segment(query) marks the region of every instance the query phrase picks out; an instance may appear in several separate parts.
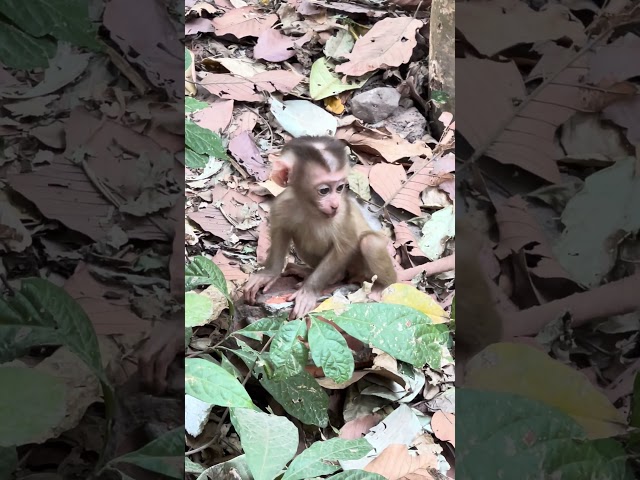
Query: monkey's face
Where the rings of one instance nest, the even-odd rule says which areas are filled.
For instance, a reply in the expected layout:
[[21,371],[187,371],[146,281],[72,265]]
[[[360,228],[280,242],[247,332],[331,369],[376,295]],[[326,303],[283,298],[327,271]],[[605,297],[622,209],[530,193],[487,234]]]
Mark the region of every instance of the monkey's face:
[[312,190],[310,193],[318,210],[328,218],[332,218],[336,216],[340,210],[343,198],[346,192],[348,168],[344,168],[334,172],[330,172],[319,166],[314,165],[309,170],[309,184]]

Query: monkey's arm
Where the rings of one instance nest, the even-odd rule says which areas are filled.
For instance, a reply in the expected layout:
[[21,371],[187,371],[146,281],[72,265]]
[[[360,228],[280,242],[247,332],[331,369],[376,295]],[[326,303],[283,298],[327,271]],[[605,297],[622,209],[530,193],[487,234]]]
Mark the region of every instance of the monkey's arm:
[[352,250],[340,251],[334,247],[329,252],[322,260],[310,276],[305,280],[301,288],[289,297],[289,301],[295,299],[295,305],[290,315],[290,319],[297,318],[301,318],[314,308],[318,298],[323,288],[327,286],[332,279],[345,270],[350,257],[354,253]]
[[270,288],[280,276],[286,259],[286,255],[291,241],[291,234],[285,229],[280,227],[276,224],[272,224],[271,233],[271,244],[264,270],[253,274],[248,281],[244,288],[244,293],[245,301],[251,304],[255,303],[256,295],[262,286],[264,292],[268,291]]

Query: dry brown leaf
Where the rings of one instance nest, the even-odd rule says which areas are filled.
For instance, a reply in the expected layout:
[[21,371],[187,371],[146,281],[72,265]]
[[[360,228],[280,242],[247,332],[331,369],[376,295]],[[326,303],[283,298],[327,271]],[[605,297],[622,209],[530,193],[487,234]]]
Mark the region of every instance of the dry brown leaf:
[[250,231],[237,228],[235,227],[244,221],[243,206],[255,203],[259,203],[264,200],[255,194],[249,193],[245,195],[237,191],[225,187],[221,185],[218,185],[209,191],[211,204],[200,204],[198,211],[189,213],[188,218],[199,225],[202,229],[224,240],[229,240],[233,234],[242,240],[256,240],[256,235]]
[[395,194],[399,191],[406,180],[406,173],[404,169],[401,165],[379,164],[372,166],[369,175],[369,179],[370,185],[382,198],[386,203],[393,199]]
[[435,436],[441,440],[450,442],[455,447],[455,415],[440,411],[434,413],[431,421],[431,425]]
[[[527,99],[527,94],[521,75],[513,62],[503,63],[473,58],[457,59],[456,64],[456,77],[461,86],[457,89],[460,107],[456,113],[461,126],[458,130],[473,147],[502,163],[515,165],[552,183],[560,181],[560,173],[556,162],[564,157],[564,153],[555,140],[556,129],[578,111],[598,110],[618,99],[625,98],[627,94],[589,88],[581,83],[587,72],[587,60],[584,56],[577,59],[571,67],[563,71],[549,84],[534,97]],[[526,106],[516,115],[516,106],[527,100]],[[491,112],[484,115],[478,115],[478,112]]]
[[277,14],[265,14],[260,12],[256,7],[250,6],[239,8],[229,11],[223,15],[214,19],[213,23],[217,37],[229,34],[234,36],[239,39],[249,36],[256,37],[274,25],[278,20]]
[[257,91],[255,84],[250,80],[228,74],[216,74],[205,72],[201,72],[202,80],[200,84],[211,93],[223,99],[232,99],[238,101],[255,102],[262,101],[264,98],[262,94]]
[[214,102],[207,107],[194,113],[192,119],[202,127],[212,131],[221,132],[228,126],[231,120],[233,112],[234,102],[233,100],[224,100]]
[[259,59],[263,59],[272,62],[281,62],[295,56],[295,47],[300,47],[310,40],[313,36],[313,32],[308,32],[302,37],[288,37],[281,34],[278,30],[272,29],[267,29],[258,38],[254,51],[254,58]]
[[244,109],[239,111],[241,112],[235,116],[231,123],[231,125],[228,130],[229,135],[231,138],[237,135],[243,131],[252,131],[256,125],[259,117],[254,111]]
[[311,0],[312,5],[320,6],[334,10],[352,13],[361,13],[373,18],[381,17],[387,14],[387,10],[376,9],[369,6],[359,5],[343,2],[331,2],[320,0]]
[[[98,335],[133,334],[150,331],[151,327],[150,322],[143,320],[131,311],[129,300],[130,291],[126,288],[111,284],[104,284],[95,279],[90,273],[88,265],[80,261],[73,275],[64,283],[64,290],[79,303],[91,321]],[[181,270],[184,263],[182,261]]]
[[[166,8],[154,0],[141,0],[134,2],[126,0],[112,0],[106,4],[103,16],[104,27],[110,32],[110,38],[118,45],[128,61],[142,68],[146,74],[146,79],[158,88],[165,89],[173,96],[177,98],[182,98],[183,73],[184,65],[184,48],[180,40],[180,36]],[[144,18],[144,28],[139,24]],[[156,39],[166,39],[160,44]]]
[[429,468],[437,468],[438,461],[436,456],[432,454],[416,455],[411,455],[408,451],[406,445],[398,444],[393,444],[384,449],[379,456],[366,465],[363,470],[381,475],[389,480],[397,480],[416,471]]
[[640,96],[637,95],[632,98],[617,102],[605,108],[603,112],[603,117],[610,120],[618,125],[627,129],[626,133],[626,137],[632,145],[636,145],[640,144]]
[[538,222],[529,211],[527,203],[519,196],[513,196],[501,205],[496,205],[496,219],[500,233],[500,241],[498,247],[494,250],[497,257],[502,260],[513,254],[523,251],[528,255],[540,256],[534,267],[529,268],[530,272],[541,278],[554,278],[570,280],[570,276],[564,269],[557,260],[546,236]]
[[260,152],[253,139],[251,133],[244,131],[233,137],[229,143],[228,149],[237,161],[252,175],[259,181],[263,181],[267,180],[269,173]]
[[405,245],[409,254],[414,257],[426,257],[419,247],[416,237],[414,236],[406,222],[401,222],[393,226],[396,239],[394,243],[395,248]]
[[241,283],[245,282],[248,277],[248,275],[241,270],[239,261],[226,257],[220,249],[212,259],[213,262],[219,267],[227,281],[231,281]]
[[412,144],[393,132],[385,133],[362,127],[355,128],[351,126],[347,126],[338,128],[336,136],[348,142],[353,149],[359,152],[371,153],[379,155],[389,162],[394,162],[403,158],[425,155],[429,159],[432,155],[432,150],[424,142],[418,141]]
[[278,91],[284,93],[288,93],[300,83],[303,79],[303,77],[295,72],[284,70],[270,70],[251,77],[251,80],[259,87],[269,92]]
[[536,11],[523,2],[508,0],[482,0],[471,2],[456,2],[456,28],[462,32],[467,41],[481,53],[489,57],[518,44],[542,42],[546,40],[557,40],[564,37],[569,37],[578,45],[584,44],[586,37],[582,23],[572,15],[566,7],[555,4],[549,4],[544,10]]
[[369,432],[371,428],[379,424],[382,419],[379,414],[371,414],[358,417],[357,419],[346,422],[340,430],[339,438],[350,440],[360,439]]
[[201,85],[207,90],[220,98],[251,102],[261,101],[265,98],[259,91],[273,92],[277,90],[283,93],[291,91],[296,85],[302,81],[303,77],[294,72],[282,70],[273,70],[260,73],[250,78],[245,78],[235,75],[225,74],[201,73],[203,78]]
[[638,60],[638,52],[640,48],[640,37],[632,33],[628,33],[618,38],[610,44],[604,46],[597,50],[597,52],[591,56],[590,67],[587,79],[589,83],[603,87],[609,87],[623,81],[640,75],[640,63]]
[[194,35],[200,33],[209,33],[214,32],[214,28],[211,20],[207,18],[196,18],[196,19],[185,22],[185,35]]
[[349,54],[345,54],[349,61],[336,67],[336,72],[352,76],[360,76],[366,73],[382,68],[397,67],[409,61],[414,48],[417,44],[416,37],[416,31],[423,26],[422,21],[409,17],[400,17],[396,18],[386,18],[375,23],[371,30],[357,40],[353,49]]
[[[166,240],[167,236],[161,228],[149,218],[134,218],[126,215],[122,218],[113,215],[113,204],[102,195],[80,166],[60,155],[50,164],[30,173],[23,173],[10,176],[11,187],[36,204],[41,213],[48,218],[57,220],[74,230],[85,234],[96,241],[106,236],[114,225],[119,225],[130,238],[146,240]],[[122,125],[108,120],[98,120],[81,107],[73,110],[67,124],[67,152],[74,152],[81,149],[92,153],[86,159],[86,164],[94,177],[116,189],[121,193],[138,191],[139,180],[130,174],[139,159],[131,155],[124,155],[114,161],[113,147],[120,146],[126,152],[145,153],[151,158],[161,156],[163,151],[157,142]],[[177,178],[184,178],[183,168],[176,160],[174,173]]]

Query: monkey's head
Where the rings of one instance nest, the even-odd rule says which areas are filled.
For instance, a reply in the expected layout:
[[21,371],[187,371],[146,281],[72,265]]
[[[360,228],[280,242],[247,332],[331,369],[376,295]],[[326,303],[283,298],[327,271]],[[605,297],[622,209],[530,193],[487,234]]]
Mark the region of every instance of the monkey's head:
[[297,192],[299,199],[328,218],[336,217],[343,203],[343,199],[346,194],[347,178],[349,172],[348,151],[345,143],[332,137],[319,137],[303,136],[293,140],[284,147],[279,163],[274,165],[273,180],[282,186],[289,186]]

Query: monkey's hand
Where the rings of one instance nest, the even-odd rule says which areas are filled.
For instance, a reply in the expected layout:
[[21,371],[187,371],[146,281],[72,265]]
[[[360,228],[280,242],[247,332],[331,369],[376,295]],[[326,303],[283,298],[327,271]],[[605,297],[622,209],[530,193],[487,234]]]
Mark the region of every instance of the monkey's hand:
[[279,274],[274,274],[264,271],[262,272],[256,273],[251,276],[244,288],[244,301],[251,305],[255,303],[256,297],[258,292],[262,287],[264,292],[267,292],[280,276]]
[[301,318],[316,307],[317,300],[319,296],[317,293],[304,288],[304,285],[303,287],[288,297],[289,301],[295,300],[295,304],[290,314],[289,319]]

